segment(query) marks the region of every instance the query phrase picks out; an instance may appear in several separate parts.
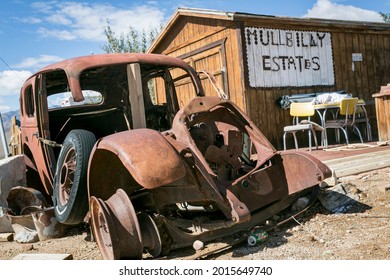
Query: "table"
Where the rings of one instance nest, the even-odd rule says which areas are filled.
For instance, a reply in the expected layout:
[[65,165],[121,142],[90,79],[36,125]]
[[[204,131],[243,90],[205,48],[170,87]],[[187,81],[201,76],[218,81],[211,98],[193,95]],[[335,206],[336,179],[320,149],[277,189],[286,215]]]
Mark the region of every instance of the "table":
[[[340,105],[340,102],[334,102],[332,103],[315,104],[314,107],[320,119],[321,125],[321,126],[325,128],[326,119],[326,115],[329,109],[332,113],[334,119],[335,117],[335,110],[339,109]],[[365,122],[366,126],[366,131],[367,139],[368,141],[372,141],[372,135],[368,117],[367,112],[365,106],[365,101],[361,99],[359,99],[357,105],[363,111],[364,117],[362,121],[358,120],[357,122]],[[321,140],[322,146],[327,147],[328,147],[328,142],[326,129],[324,129],[321,134]],[[356,123],[356,118],[355,121]]]

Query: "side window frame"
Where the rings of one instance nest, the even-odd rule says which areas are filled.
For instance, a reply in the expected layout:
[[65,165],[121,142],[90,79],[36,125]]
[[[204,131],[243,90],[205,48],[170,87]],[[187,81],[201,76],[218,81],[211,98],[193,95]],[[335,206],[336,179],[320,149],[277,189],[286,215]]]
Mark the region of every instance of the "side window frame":
[[31,118],[35,118],[36,114],[36,108],[34,98],[33,86],[31,83],[24,88],[23,94],[24,104],[22,107],[24,112],[23,112],[25,116],[31,119]]

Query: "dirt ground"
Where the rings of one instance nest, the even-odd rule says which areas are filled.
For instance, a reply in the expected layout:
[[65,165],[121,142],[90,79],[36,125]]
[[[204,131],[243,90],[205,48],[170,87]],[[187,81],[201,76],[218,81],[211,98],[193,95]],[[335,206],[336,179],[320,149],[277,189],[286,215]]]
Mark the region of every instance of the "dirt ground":
[[[356,202],[337,209],[337,212],[327,210],[319,200],[306,212],[287,223],[275,227],[268,232],[269,236],[262,244],[252,247],[245,242],[242,242],[227,250],[207,257],[207,259],[225,260],[229,259],[260,260],[270,259],[275,260],[326,260],[330,259],[345,260],[390,260],[390,199],[390,168],[385,168],[357,175],[340,178],[339,182],[354,196]],[[40,253],[63,253],[71,254],[75,260],[99,260],[101,256],[95,243],[90,240],[89,229],[85,226],[66,229],[65,237],[28,244],[23,244],[15,242],[0,242],[0,259],[11,259],[19,254]],[[164,259],[184,259],[193,258],[195,253],[199,255],[205,254],[211,250],[228,245],[220,242],[206,244],[204,249],[196,252],[191,248],[187,250],[173,251]],[[278,223],[288,213],[284,212],[267,222],[268,227]],[[330,186],[323,188],[322,193],[331,187]]]

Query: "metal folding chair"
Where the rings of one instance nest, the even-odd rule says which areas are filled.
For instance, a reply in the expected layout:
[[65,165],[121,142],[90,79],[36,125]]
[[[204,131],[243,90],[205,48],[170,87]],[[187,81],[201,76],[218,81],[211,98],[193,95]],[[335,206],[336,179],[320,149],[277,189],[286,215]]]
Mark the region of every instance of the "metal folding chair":
[[[283,140],[284,150],[286,150],[286,136],[289,132],[293,135],[294,139],[295,149],[298,150],[298,143],[296,135],[297,131],[308,131],[309,137],[309,151],[313,150],[312,149],[312,136],[313,136],[317,150],[318,148],[318,143],[316,133],[316,131],[322,131],[323,127],[314,122],[312,122],[309,118],[315,114],[314,105],[310,102],[296,102],[290,104],[290,115],[293,116],[293,125],[285,126],[284,129]],[[299,118],[306,118],[302,120]]]
[[346,144],[349,144],[349,140],[347,130],[349,127],[356,131],[360,139],[361,143],[363,143],[362,135],[361,135],[360,131],[356,125],[355,118],[356,111],[358,100],[358,98],[345,98],[340,101],[340,107],[336,114],[336,119],[330,120],[325,121],[325,129],[330,129],[328,128],[336,129],[336,141],[340,144],[340,130],[343,131],[346,142]]

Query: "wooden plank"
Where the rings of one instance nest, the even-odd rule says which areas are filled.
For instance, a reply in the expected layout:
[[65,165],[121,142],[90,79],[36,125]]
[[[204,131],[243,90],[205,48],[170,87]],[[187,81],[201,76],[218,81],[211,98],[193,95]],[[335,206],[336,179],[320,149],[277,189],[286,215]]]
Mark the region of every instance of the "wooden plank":
[[373,53],[372,54],[373,62],[371,65],[371,70],[375,79],[375,84],[379,91],[380,87],[379,86],[381,82],[380,75],[379,76],[380,68],[380,62],[381,58],[378,53],[378,35],[374,34],[372,35],[371,36],[371,40]]
[[386,37],[378,35],[376,36],[377,38],[377,44],[376,49],[378,53],[379,59],[378,63],[379,69],[378,73],[376,74],[379,76],[381,85],[383,85],[388,84],[386,83],[390,81],[386,78],[388,78],[388,74],[385,70],[387,65],[390,62],[385,60],[386,57],[386,53],[389,52],[389,46],[385,46],[384,38]]
[[260,106],[256,103],[262,104],[261,100],[256,96],[257,94],[256,90],[250,88],[246,91],[247,97],[247,103],[246,105],[247,109],[247,113],[252,120],[260,130],[263,130],[264,126],[264,119],[261,118],[261,111],[257,110],[257,106]]
[[365,78],[367,83],[368,83],[368,89],[364,98],[366,101],[372,99],[372,94],[378,91],[376,87],[376,77],[375,73],[372,68],[372,65],[376,64],[375,63],[375,58],[373,54],[374,53],[373,48],[373,44],[372,35],[370,34],[365,34],[365,40],[363,43],[365,46],[366,50],[364,58],[363,58],[365,62],[367,74],[364,78]]
[[133,129],[140,128],[146,128],[146,122],[144,102],[143,96],[142,81],[140,69],[140,65],[138,63],[134,63],[127,66],[127,72],[129,92],[129,97],[131,106],[131,110],[133,123]]
[[323,161],[332,171],[333,177],[337,178],[361,173],[390,166],[390,151],[385,151],[375,152],[371,153],[358,155],[347,157],[331,160]]
[[0,233],[0,242],[8,242],[13,240],[13,233]]
[[358,79],[361,83],[361,87],[359,88],[358,97],[361,99],[367,100],[371,98],[371,94],[369,94],[367,76],[368,76],[367,65],[367,61],[365,39],[365,34],[357,34],[358,38],[358,42],[357,51],[358,52],[362,53],[363,59],[363,61],[359,62],[360,76]]
[[[246,67],[244,61],[244,54],[243,45],[240,43],[243,42],[243,38],[241,36],[241,23],[236,23],[236,28],[233,32],[232,30],[229,37],[225,45],[230,46],[228,57],[230,58],[235,57],[238,59],[233,59],[234,63],[228,63],[225,66],[225,71],[229,74],[228,78],[229,86],[229,96],[235,94],[235,101],[237,105],[245,111],[243,112],[248,112],[247,103],[247,93],[245,87],[245,71]],[[230,72],[226,70],[229,65],[233,67],[233,79],[230,75]],[[229,62],[232,61],[229,58]]]
[[343,89],[341,85],[343,80],[343,75],[344,71],[342,71],[343,66],[342,63],[343,52],[341,49],[342,44],[341,42],[342,34],[341,34],[337,32],[333,32],[332,34],[333,54],[334,71],[335,79],[335,87],[341,89]]
[[[352,61],[352,57],[351,62],[353,66],[352,72],[354,81],[355,89],[353,93],[354,96],[364,99],[363,95],[362,97],[362,93],[363,87],[362,89],[363,82],[362,82],[364,79],[362,73],[362,64],[364,60],[364,56],[362,61]],[[353,53],[361,53],[363,56],[364,50],[364,45],[360,45],[359,40],[359,34],[354,34],[352,37],[352,50],[351,57]]]
[[345,38],[345,44],[343,64],[345,68],[343,70],[347,75],[343,81],[347,81],[348,85],[345,89],[353,95],[356,95],[356,84],[354,72],[352,70],[352,62],[353,44],[353,40],[354,34],[349,33],[345,33],[347,34],[344,34]]
[[366,48],[366,52],[364,60],[366,70],[367,74],[363,77],[367,84],[367,89],[364,95],[364,99],[366,102],[366,104],[372,104],[366,107],[371,126],[372,131],[373,135],[377,133],[376,114],[375,106],[373,105],[375,101],[371,95],[378,91],[376,84],[376,76],[373,70],[373,66],[375,62],[375,58],[373,54],[373,47],[372,36],[374,35],[369,34],[365,34],[365,40],[363,43]]
[[268,90],[265,92],[266,102],[267,114],[262,116],[262,117],[267,119],[268,123],[267,130],[268,140],[272,143],[277,143],[276,146],[281,148],[282,131],[283,127],[276,125],[275,127],[275,123],[280,124],[279,113],[281,110],[276,104],[275,99],[276,101],[275,95],[273,90]]
[[44,253],[40,254],[20,254],[14,257],[13,260],[73,260],[73,256],[70,254],[49,254]]
[[390,157],[390,150],[382,150],[382,151],[367,153],[369,154],[362,154],[345,157],[329,160],[325,160],[324,163],[334,166],[345,163],[354,162],[361,160],[367,161],[368,160],[373,159],[375,160],[379,158],[386,157]]
[[334,164],[330,164],[324,163],[333,170],[338,171],[339,174],[341,170],[357,169],[356,170],[362,169],[364,172],[364,168],[372,168],[369,166],[373,165],[377,166],[377,168],[387,167],[388,161],[390,161],[390,159],[387,154],[387,156],[381,156],[383,157],[378,156],[372,159],[362,158],[358,160],[354,160],[343,162],[345,163]]
[[381,108],[380,112],[381,116],[378,120],[381,124],[380,131],[381,129],[381,136],[380,141],[385,141],[390,140],[390,122],[389,120],[390,116],[390,112],[387,111],[390,110],[390,100],[389,96],[382,96],[384,97],[380,97],[382,110]]
[[384,46],[383,54],[382,54],[384,62],[385,62],[384,65],[385,69],[384,70],[384,80],[382,85],[380,86],[384,86],[390,83],[389,72],[390,74],[390,50],[389,52],[390,46],[390,36],[383,36]]
[[335,168],[334,173],[336,177],[341,177],[358,174],[374,170],[383,168],[388,167],[390,166],[390,159],[389,159],[381,161],[366,163],[366,164],[355,166],[350,166],[347,168],[340,169],[336,169]]

